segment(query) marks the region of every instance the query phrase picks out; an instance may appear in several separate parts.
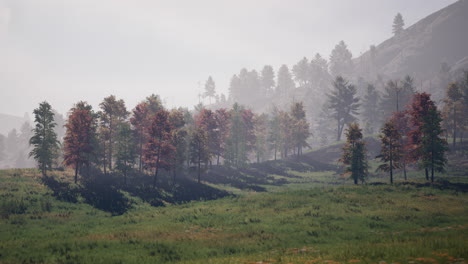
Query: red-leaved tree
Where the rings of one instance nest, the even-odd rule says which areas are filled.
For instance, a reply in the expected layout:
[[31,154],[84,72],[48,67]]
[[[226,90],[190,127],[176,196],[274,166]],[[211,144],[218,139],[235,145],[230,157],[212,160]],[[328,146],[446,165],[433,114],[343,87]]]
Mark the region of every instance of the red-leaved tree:
[[64,161],[65,165],[75,168],[75,183],[77,183],[77,176],[82,165],[88,165],[95,149],[94,144],[96,128],[96,121],[91,106],[85,102],[79,102],[71,109],[66,126],[66,134],[64,140]]
[[146,168],[154,169],[154,186],[156,186],[157,177],[159,168],[170,169],[172,157],[174,155],[175,149],[170,141],[172,126],[169,121],[169,112],[164,109],[157,111],[153,118],[150,126],[145,130],[149,141],[145,144],[143,152],[143,159]]

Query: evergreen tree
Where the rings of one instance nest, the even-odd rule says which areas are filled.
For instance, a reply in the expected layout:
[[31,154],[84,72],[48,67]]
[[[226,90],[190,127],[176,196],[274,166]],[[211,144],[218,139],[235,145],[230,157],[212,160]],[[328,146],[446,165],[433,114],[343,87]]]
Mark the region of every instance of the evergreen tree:
[[463,94],[457,83],[450,83],[447,88],[446,93],[446,99],[444,100],[445,104],[443,110],[445,118],[445,126],[452,136],[452,145],[454,149],[456,145],[456,140],[458,135],[458,131],[465,125],[463,121],[463,107],[462,100]]
[[414,81],[410,76],[406,76],[402,82],[392,80],[387,83],[384,88],[384,93],[382,97],[381,104],[381,111],[385,118],[389,118],[393,112],[398,112],[405,108],[410,102],[412,97],[415,92]]
[[402,16],[400,13],[396,13],[398,14],[394,17],[392,29],[392,33],[396,36],[397,36],[403,32],[404,28],[404,21]]
[[326,59],[322,58],[322,57],[318,52],[310,62],[309,69],[309,78],[310,78],[309,82],[314,85],[315,88],[320,88],[330,82],[330,76],[328,72],[328,63]]
[[205,84],[205,88],[204,97],[209,97],[210,103],[211,105],[211,98],[215,97],[216,92],[215,91],[215,83],[210,75]]
[[209,162],[211,165],[211,159],[219,152],[219,148],[221,144],[221,139],[218,126],[217,125],[215,114],[213,111],[204,108],[200,112],[195,118],[196,127],[204,130],[208,139],[207,144],[208,149],[209,153]]
[[384,164],[379,165],[378,170],[384,171],[390,173],[390,183],[393,184],[393,170],[399,168],[400,168],[401,147],[401,136],[402,136],[395,123],[394,120],[391,119],[385,123],[381,130],[381,134],[379,136],[381,140],[381,153],[377,156]]
[[439,112],[435,106],[434,108],[430,108],[427,115],[423,117],[423,122],[422,131],[423,135],[422,142],[422,151],[427,154],[423,156],[422,163],[423,167],[431,169],[431,182],[434,182],[434,171],[443,172],[446,164],[447,160],[444,153],[448,150],[447,143],[441,136],[443,132],[441,125],[442,119],[440,111]]
[[104,171],[106,171],[106,165],[112,171],[112,162],[114,154],[113,152],[115,141],[116,134],[120,124],[126,119],[129,114],[126,109],[125,102],[121,99],[117,101],[116,96],[112,95],[105,98],[100,104],[101,110],[99,114],[100,125],[99,130],[102,141],[102,149],[104,157],[103,156],[104,164]]
[[270,114],[270,118],[268,126],[268,139],[269,147],[272,151],[273,149],[274,156],[274,160],[278,159],[277,158],[277,151],[279,150],[281,138],[280,135],[280,117],[278,109],[274,106],[272,113]]
[[183,127],[178,127],[180,128],[177,128],[172,131],[171,140],[171,145],[173,145],[175,149],[175,153],[174,153],[172,162],[173,178],[173,182],[175,185],[175,179],[177,174],[177,170],[183,167],[184,163],[186,159],[188,150],[187,143],[188,133],[187,129]]
[[349,77],[352,73],[353,69],[352,54],[348,49],[344,41],[340,41],[335,47],[332,51],[330,57],[330,71],[333,76],[344,76]]
[[261,72],[260,81],[261,87],[263,91],[263,95],[265,96],[269,96],[273,94],[274,89],[275,85],[275,74],[272,66],[268,65],[265,65],[262,70]]
[[354,184],[358,184],[358,181],[364,182],[367,177],[368,173],[367,152],[364,141],[362,141],[362,131],[357,123],[353,123],[348,126],[345,133],[347,140],[343,148],[343,154],[340,160],[343,164],[347,166],[345,170],[345,175],[349,175],[354,181]]
[[308,86],[310,79],[310,73],[309,62],[308,60],[305,56],[304,58],[300,60],[297,64],[293,66],[292,71],[295,80],[299,85],[300,87],[304,87]]
[[240,80],[238,76],[237,75],[233,75],[230,81],[229,90],[229,100],[232,102],[237,103],[235,102],[240,102],[242,93],[240,86]]
[[362,113],[365,124],[365,129],[366,133],[371,134],[375,133],[375,128],[378,126],[380,119],[379,111],[380,97],[379,93],[372,84],[368,84],[366,92],[364,96],[363,102],[362,107],[363,105],[363,111]]
[[430,95],[426,93],[416,93],[413,98],[409,111],[411,118],[410,120],[413,128],[409,133],[411,150],[411,157],[413,161],[419,161],[421,167],[425,169],[426,179],[429,180],[429,169],[431,169],[431,181],[434,182],[434,171],[443,171],[446,163],[445,153],[447,149],[447,142],[439,136],[443,131],[441,127],[441,115],[434,102],[430,99]]
[[195,128],[192,132],[191,136],[190,145],[190,159],[191,163],[196,164],[198,169],[197,168],[198,176],[198,183],[202,182],[201,181],[201,164],[207,164],[209,159],[210,159],[206,132],[201,128]]
[[338,76],[333,84],[334,88],[331,93],[328,97],[328,108],[332,111],[331,115],[337,122],[337,141],[341,141],[341,136],[345,125],[355,120],[358,113],[359,103],[359,98],[356,97],[356,89],[354,85],[350,84],[342,77]]
[[294,120],[290,114],[290,113],[284,111],[280,111],[279,114],[279,129],[280,143],[281,157],[284,158],[288,157],[288,152],[295,147],[294,136],[293,132]]
[[307,122],[306,115],[303,104],[302,102],[295,102],[291,107],[291,115],[293,124],[292,127],[292,135],[295,147],[297,151],[297,156],[301,156],[303,147],[310,147],[307,141],[310,135],[309,127],[309,123]]
[[268,116],[265,114],[261,114],[259,115],[255,115],[254,118],[254,134],[256,139],[254,147],[254,151],[256,155],[257,163],[259,163],[264,160],[267,156],[268,149],[267,142],[267,136]]
[[128,184],[127,183],[127,176],[128,172],[132,169],[136,159],[137,155],[137,149],[135,145],[135,141],[133,132],[129,124],[125,122],[119,124],[116,136],[116,141],[115,164],[115,168],[123,174],[124,178],[124,185]]
[[33,147],[32,151],[28,155],[34,157],[43,176],[46,176],[47,170],[51,170],[53,161],[56,158],[59,146],[59,142],[57,139],[57,135],[54,130],[56,124],[54,121],[54,114],[50,105],[50,104],[44,101],[45,102],[40,103],[38,108],[34,109],[35,121],[36,125],[34,129],[34,135],[30,138],[29,142]]
[[237,168],[245,166],[248,161],[248,154],[252,149],[255,143],[255,138],[253,120],[253,113],[249,110],[244,109],[244,108],[237,104],[234,104],[230,112],[230,132],[226,142],[226,147],[225,160],[228,165],[233,166]]
[[145,131],[146,131],[148,116],[149,115],[147,103],[142,102],[137,105],[132,112],[133,112],[133,116],[129,119],[134,129],[134,132],[136,136],[137,149],[138,161],[138,169],[140,173],[143,168],[143,147],[146,140]]
[[278,71],[277,78],[278,78],[277,85],[277,94],[281,95],[282,96],[286,99],[290,97],[289,96],[291,92],[295,87],[295,85],[288,67],[286,65],[282,65],[279,69]]

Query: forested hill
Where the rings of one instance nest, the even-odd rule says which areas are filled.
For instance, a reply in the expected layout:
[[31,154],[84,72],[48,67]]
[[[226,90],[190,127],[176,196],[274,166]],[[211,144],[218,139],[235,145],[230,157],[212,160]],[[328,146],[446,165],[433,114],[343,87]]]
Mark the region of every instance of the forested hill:
[[372,48],[367,52],[354,60],[356,75],[369,80],[375,79],[379,75],[385,79],[397,79],[407,74],[414,77],[419,87],[439,98],[443,96],[443,88],[448,80],[458,77],[461,72],[468,67],[468,34],[466,34],[468,25],[468,0],[460,0],[430,15],[405,29],[401,34],[395,36]]

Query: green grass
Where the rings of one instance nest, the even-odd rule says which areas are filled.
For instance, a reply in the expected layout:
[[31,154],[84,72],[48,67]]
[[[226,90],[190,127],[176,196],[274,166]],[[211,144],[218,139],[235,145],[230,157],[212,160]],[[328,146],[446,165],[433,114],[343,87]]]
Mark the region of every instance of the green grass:
[[[210,201],[201,201],[163,207],[154,207],[124,192],[132,206],[126,213],[117,216],[98,210],[87,204],[79,197],[75,204],[56,199],[51,192],[41,181],[36,170],[8,170],[0,172],[0,263],[256,263],[319,263],[348,262],[371,263],[384,262],[417,263],[464,263],[468,256],[468,194],[451,188],[438,188],[446,185],[425,186],[421,172],[411,172],[410,179],[416,182],[410,184],[398,183],[394,185],[350,185],[350,181],[333,172],[308,172],[288,171],[299,178],[288,178],[289,183],[282,186],[264,186],[269,191],[260,193],[236,189],[228,185],[211,185],[231,191],[238,195]],[[443,176],[452,182],[456,179],[466,182],[466,175]],[[70,181],[69,174],[56,172],[54,178]],[[388,182],[386,177],[372,181]]]

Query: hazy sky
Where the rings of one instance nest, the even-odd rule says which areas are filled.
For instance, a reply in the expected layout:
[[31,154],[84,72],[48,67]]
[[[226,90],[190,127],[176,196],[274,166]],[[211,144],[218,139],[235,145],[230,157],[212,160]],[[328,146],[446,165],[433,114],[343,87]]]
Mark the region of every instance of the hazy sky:
[[266,63],[272,65],[276,71],[281,64],[292,65],[304,56],[311,58],[317,51],[327,58],[335,45],[342,39],[347,43],[354,56],[358,56],[372,44],[378,44],[391,36],[391,24],[396,13],[401,11],[407,26],[456,1],[452,0],[297,0],[239,0],[235,1],[207,0],[165,1],[147,0],[0,0],[0,112],[21,116],[37,107],[39,102],[46,100],[62,113],[66,113],[73,104],[80,100],[86,100],[96,108],[102,99],[111,94],[124,99],[129,109],[152,93],[159,94],[169,106],[192,106],[198,102],[198,96],[208,76],[213,76],[217,91],[226,93],[231,76],[243,68],[260,70]]

